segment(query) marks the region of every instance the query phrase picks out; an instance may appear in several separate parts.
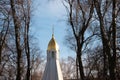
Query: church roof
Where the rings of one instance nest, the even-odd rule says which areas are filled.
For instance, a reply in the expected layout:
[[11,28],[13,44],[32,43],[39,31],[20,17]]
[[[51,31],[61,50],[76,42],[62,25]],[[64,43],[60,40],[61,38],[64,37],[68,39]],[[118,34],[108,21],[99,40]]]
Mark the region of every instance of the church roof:
[[49,42],[47,50],[54,50],[58,51],[59,49],[58,45],[55,39],[53,34],[52,33],[52,37],[50,41]]

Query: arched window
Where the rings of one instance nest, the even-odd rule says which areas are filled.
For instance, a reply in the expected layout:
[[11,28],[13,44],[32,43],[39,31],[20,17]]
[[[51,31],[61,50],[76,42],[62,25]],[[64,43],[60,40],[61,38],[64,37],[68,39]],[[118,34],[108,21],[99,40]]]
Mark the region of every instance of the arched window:
[[52,56],[54,59],[54,51],[52,51]]

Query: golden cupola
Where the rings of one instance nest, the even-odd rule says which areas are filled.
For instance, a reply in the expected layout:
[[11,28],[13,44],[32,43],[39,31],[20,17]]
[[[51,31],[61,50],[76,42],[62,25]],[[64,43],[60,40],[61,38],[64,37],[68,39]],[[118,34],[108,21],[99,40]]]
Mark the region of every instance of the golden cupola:
[[55,39],[53,34],[52,33],[52,38],[49,42],[47,50],[50,51],[50,50],[54,50],[58,51],[59,49],[58,45]]

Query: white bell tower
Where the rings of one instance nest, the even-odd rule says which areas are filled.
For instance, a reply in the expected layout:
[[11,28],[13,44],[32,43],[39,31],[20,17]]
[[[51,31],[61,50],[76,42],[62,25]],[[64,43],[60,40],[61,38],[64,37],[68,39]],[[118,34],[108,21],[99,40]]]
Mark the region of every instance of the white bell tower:
[[57,43],[55,39],[53,34],[52,33],[52,38],[49,43],[48,45],[47,52],[47,61],[43,76],[42,80],[63,80],[62,72],[60,67],[59,58],[59,48]]

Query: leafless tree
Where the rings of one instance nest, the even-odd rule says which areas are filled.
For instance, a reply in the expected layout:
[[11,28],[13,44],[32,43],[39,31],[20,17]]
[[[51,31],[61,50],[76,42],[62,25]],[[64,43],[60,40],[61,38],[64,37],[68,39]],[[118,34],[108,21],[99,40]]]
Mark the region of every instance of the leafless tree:
[[84,44],[87,39],[89,39],[88,37],[86,40],[85,35],[86,30],[90,25],[93,13],[94,6],[93,5],[93,1],[91,0],[66,0],[66,2],[67,2],[69,6],[68,7],[66,6],[68,10],[68,19],[72,33],[74,40],[76,44],[74,47],[76,48],[76,52],[78,61],[79,70],[81,79],[84,80],[85,80],[84,70],[83,67],[82,59],[81,55],[82,57],[82,52]]
[[102,43],[103,47],[104,61],[104,78],[107,74],[106,70],[107,68],[105,67],[106,61],[108,58],[109,68],[110,80],[116,80],[115,74],[116,66],[116,54],[117,56],[116,49],[116,32],[117,34],[116,29],[117,25],[116,25],[117,23],[116,22],[118,14],[120,11],[118,8],[119,6],[119,1],[117,0],[94,0],[95,7],[98,18],[99,24],[100,24],[100,28]]
[[9,4],[8,5],[8,0],[2,1],[4,0],[1,0],[0,3],[0,76],[4,76],[3,72],[4,72],[5,67],[7,64],[5,63],[9,62],[9,58],[10,54],[8,54],[9,50],[8,52],[8,47],[6,46],[8,46],[7,42],[8,44],[9,34],[11,24],[10,23],[11,19],[10,12],[10,7],[8,6]]
[[[90,53],[86,55],[88,56],[85,58],[85,64],[86,62],[85,67],[86,75],[88,79],[92,79],[91,78],[93,79],[98,78],[100,80],[104,79],[102,78],[103,74],[103,58],[104,60],[102,52],[102,47],[100,46],[98,46],[96,47],[87,51]],[[107,64],[106,65],[107,67]]]
[[[14,1],[15,0],[10,0],[10,3],[13,20],[14,26],[15,35],[15,39],[17,54],[17,75],[16,80],[21,80],[21,69],[22,57],[24,49],[25,47],[25,51],[27,59],[27,68],[26,79],[29,80],[30,80],[30,55],[29,40],[29,33],[30,19],[30,15],[31,17],[30,12],[31,0],[26,0],[22,1],[24,0],[20,0]],[[24,45],[23,47],[23,43],[24,41]],[[24,37],[21,36],[25,35],[24,36]]]
[[62,59],[61,62],[61,66],[64,79],[76,79],[76,64],[75,66],[76,63],[74,58],[70,57],[66,58],[68,59]]
[[[41,54],[41,52],[38,53],[38,52],[33,51],[33,47],[35,51],[38,46],[36,46],[34,45],[33,40],[34,38],[32,37],[31,39],[31,33],[29,33],[29,29],[31,20],[31,0],[1,0],[0,3],[0,37],[0,80],[2,75],[4,77],[1,79],[5,80],[3,79],[15,80],[16,77],[16,80],[21,80],[23,79],[30,80],[30,77],[32,72],[29,70],[33,70],[31,69],[35,68],[30,65],[36,63],[36,61],[32,62],[33,57],[33,53],[35,55]],[[34,57],[35,60],[38,57]],[[39,51],[41,50],[36,50]]]

